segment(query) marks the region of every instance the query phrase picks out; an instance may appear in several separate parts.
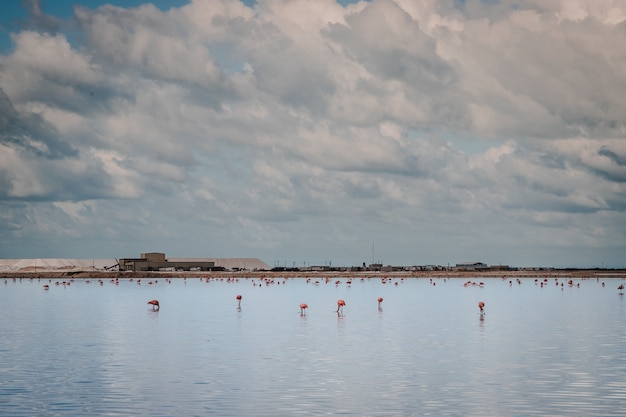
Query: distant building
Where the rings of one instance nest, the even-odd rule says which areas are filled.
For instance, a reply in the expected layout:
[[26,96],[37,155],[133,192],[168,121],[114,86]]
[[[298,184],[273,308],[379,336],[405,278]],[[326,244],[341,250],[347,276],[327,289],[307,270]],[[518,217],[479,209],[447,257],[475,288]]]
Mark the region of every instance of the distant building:
[[142,253],[139,258],[123,258],[119,260],[120,269],[127,271],[189,271],[193,270],[202,271],[207,271],[215,269],[215,262],[206,260],[207,261],[168,261],[163,253],[151,252],[153,253]]
[[511,270],[511,267],[508,265],[491,265],[489,268],[490,270],[495,271],[506,271]]
[[242,271],[259,271],[270,270],[269,265],[256,258],[171,258],[167,259],[164,253],[154,252],[149,253],[142,253],[139,258],[123,258],[118,261],[120,270],[129,271],[204,271],[219,270]]
[[465,263],[457,263],[455,267],[455,269],[460,270],[472,271],[481,270],[486,270],[490,268],[487,264],[480,262],[467,262]]
[[368,270],[371,271],[381,271],[383,267],[383,264],[381,263],[373,263],[369,265]]
[[382,272],[396,272],[404,270],[404,267],[400,266],[396,266],[388,265],[386,266],[381,266],[379,270]]
[[331,267],[327,265],[311,265],[310,267],[310,271],[322,272],[323,271],[330,271],[331,269]]

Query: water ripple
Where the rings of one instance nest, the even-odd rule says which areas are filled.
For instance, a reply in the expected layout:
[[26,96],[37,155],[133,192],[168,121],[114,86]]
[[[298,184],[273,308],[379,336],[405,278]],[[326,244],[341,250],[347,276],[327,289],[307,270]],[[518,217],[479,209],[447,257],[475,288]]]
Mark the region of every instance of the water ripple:
[[[0,292],[0,302],[7,314],[0,326],[0,415],[13,416],[260,416],[334,415],[355,416],[619,416],[626,396],[626,326],[623,305],[613,292],[585,280],[578,289],[539,289],[528,281],[512,289],[507,283],[491,279],[483,289],[465,288],[459,280],[439,280],[436,289],[425,280],[406,280],[398,286],[383,285],[375,279],[354,282],[351,287],[330,285],[308,286],[304,280],[291,280],[280,286],[258,288],[245,279],[238,283],[189,281],[160,282],[149,287],[124,280],[117,285],[94,286],[78,282],[67,288],[55,287],[44,293],[37,283],[7,284]],[[338,297],[348,302],[341,318],[333,311]],[[487,302],[487,314],[482,318],[475,309],[478,298]],[[157,297],[163,306],[158,313],[151,310],[145,301]],[[237,311],[233,295],[244,293],[242,308]],[[302,317],[297,305],[305,300],[310,307]],[[384,310],[377,310],[376,297],[385,297]]]

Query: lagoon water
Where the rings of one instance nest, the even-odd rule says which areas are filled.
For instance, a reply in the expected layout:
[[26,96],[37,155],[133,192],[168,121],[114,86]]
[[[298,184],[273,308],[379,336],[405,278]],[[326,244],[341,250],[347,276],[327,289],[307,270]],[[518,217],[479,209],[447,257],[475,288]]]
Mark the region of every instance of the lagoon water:
[[[543,288],[531,279],[514,280],[484,279],[485,287],[464,286],[464,279],[426,279],[395,279],[385,284],[378,278],[368,279],[315,284],[300,278],[275,281],[267,286],[258,279],[217,280],[190,278],[153,283],[122,280],[118,283],[76,280],[69,285],[55,285],[58,280],[12,280],[0,285],[0,416],[359,416],[626,416],[626,301],[616,288],[623,279],[607,279],[605,288],[596,279],[574,280],[574,287],[556,285],[552,277]],[[153,311],[146,301],[159,298],[161,311]],[[347,301],[342,315],[335,313],[338,298]],[[486,302],[485,316],[479,314],[477,302]],[[310,305],[305,316],[300,315],[299,303]],[[234,296],[244,296],[239,310]],[[380,310],[377,297],[385,297]]]

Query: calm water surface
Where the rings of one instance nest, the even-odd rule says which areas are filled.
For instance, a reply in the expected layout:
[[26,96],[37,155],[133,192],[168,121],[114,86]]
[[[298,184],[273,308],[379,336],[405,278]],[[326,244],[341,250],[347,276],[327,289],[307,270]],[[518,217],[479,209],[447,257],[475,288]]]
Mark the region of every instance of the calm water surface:
[[[384,285],[379,278],[325,283],[307,283],[305,279],[276,280],[271,286],[252,279],[204,281],[190,278],[148,284],[148,280],[109,282],[75,280],[70,286],[54,285],[58,280],[18,280],[0,284],[0,416],[323,416],[625,416],[626,410],[626,302],[616,289],[622,279],[607,279],[605,288],[595,280],[574,280],[574,286],[557,286],[552,278],[543,289],[530,278],[514,284],[498,279],[486,279],[484,288],[463,286],[464,279],[415,279],[395,280]],[[338,298],[346,300],[343,316],[335,313]],[[152,311],[147,300],[160,299],[161,311]],[[486,302],[486,314],[481,317],[476,303]],[[299,303],[310,305],[306,315],[300,316]],[[237,308],[236,294],[243,294],[241,309]],[[375,299],[385,297],[380,310]]]

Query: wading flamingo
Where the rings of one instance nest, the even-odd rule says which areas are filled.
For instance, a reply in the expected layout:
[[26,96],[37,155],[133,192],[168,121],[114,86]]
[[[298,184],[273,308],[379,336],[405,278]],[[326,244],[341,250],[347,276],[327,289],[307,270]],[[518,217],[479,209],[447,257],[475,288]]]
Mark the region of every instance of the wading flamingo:
[[241,296],[240,294],[236,296],[236,298],[238,301],[238,308],[242,308],[241,307],[242,294]]
[[343,310],[343,308],[346,304],[344,300],[340,299],[337,301],[337,305],[338,307],[336,312],[339,313],[340,310]]
[[481,301],[478,304],[478,306],[480,310],[481,314],[485,312],[484,311],[485,303]]
[[619,290],[619,294],[623,294],[624,286],[624,284],[620,284],[617,288]]
[[153,308],[153,310],[157,310],[160,309],[159,301],[157,300],[151,300],[147,302],[147,304],[151,304]]
[[380,297],[376,300],[378,301],[378,305],[379,309],[381,306],[382,301],[383,303],[383,299],[384,298]]
[[305,313],[305,311],[308,307],[309,306],[305,303],[301,303],[300,306],[301,311],[301,315],[304,315]]

